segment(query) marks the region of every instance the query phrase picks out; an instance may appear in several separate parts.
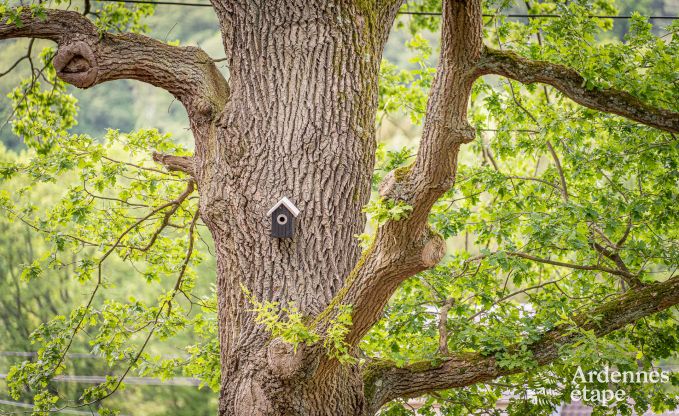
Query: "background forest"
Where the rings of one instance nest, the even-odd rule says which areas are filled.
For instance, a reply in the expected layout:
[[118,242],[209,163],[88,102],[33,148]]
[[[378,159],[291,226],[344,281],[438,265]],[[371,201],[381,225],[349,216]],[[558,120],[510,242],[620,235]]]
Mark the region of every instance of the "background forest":
[[[49,244],[35,231],[35,225],[9,219],[2,214],[0,221],[0,413],[23,410],[9,404],[10,399],[4,379],[12,365],[31,358],[35,348],[28,336],[43,323],[58,315],[67,315],[85,300],[88,293],[77,277],[82,272],[78,254],[74,252],[72,261],[62,267],[44,267]],[[155,128],[162,134],[171,134],[174,141],[188,145],[190,132],[185,110],[165,92],[145,84],[127,81],[114,81],[90,90],[81,91],[69,86],[68,90],[77,100],[78,111],[71,131],[84,133],[96,138],[103,138],[113,130],[131,132],[141,128]],[[152,377],[129,378],[125,389],[108,399],[107,405],[129,415],[211,415],[216,413],[217,394],[211,389],[219,383],[201,384],[189,374],[163,383]],[[145,20],[150,34],[157,39],[178,42],[183,45],[198,45],[214,57],[219,57],[222,46],[215,16],[210,8],[162,6],[156,8],[155,15]],[[378,164],[398,165],[410,157],[420,131],[421,119],[416,111],[397,110],[381,114],[379,128],[381,147]],[[107,266],[107,297],[152,302],[172,282],[156,278],[148,270],[137,273],[121,261],[115,260]],[[437,35],[424,33],[422,38],[412,38],[406,26],[394,29],[384,57],[394,67],[430,73],[435,54],[425,53],[429,43],[436,49]],[[10,94],[31,69],[24,61],[15,71],[0,79],[0,162],[15,161],[26,157],[26,147],[7,121],[13,112]],[[58,382],[61,394],[79,391],[88,383],[78,376],[105,376],[113,371],[102,358],[92,351],[86,341],[72,348],[68,358],[73,364]],[[22,181],[14,180],[2,188],[9,193],[26,194],[33,203],[32,210],[39,211],[52,206],[66,194],[70,185],[62,182],[29,186],[29,177]],[[214,279],[214,261],[210,255],[211,245],[207,231],[201,229],[199,245],[206,254],[196,270],[194,295],[209,303]],[[679,15],[679,0],[616,0],[618,14],[627,15],[635,11],[643,15]],[[196,343],[193,331],[186,330],[173,337],[172,343],[151,341],[150,349],[156,354],[180,359],[188,353],[184,346]],[[28,41],[3,41],[0,51],[0,72],[24,54],[29,46]],[[596,41],[609,42],[624,39],[630,24],[627,20],[615,20],[611,29]],[[460,231],[448,249],[464,249],[470,237]],[[37,41],[30,45],[35,62],[46,43]],[[195,344],[207,354],[217,354],[216,345]],[[662,33],[661,27],[670,21],[654,21],[654,33]],[[526,12],[521,1],[512,10],[518,13]],[[65,414],[92,414],[84,410],[70,410]],[[208,308],[193,313],[204,313],[206,320],[212,319]]]

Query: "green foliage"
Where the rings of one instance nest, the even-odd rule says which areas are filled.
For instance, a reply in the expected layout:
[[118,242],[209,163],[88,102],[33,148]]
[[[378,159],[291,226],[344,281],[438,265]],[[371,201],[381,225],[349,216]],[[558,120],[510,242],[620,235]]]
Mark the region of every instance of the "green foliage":
[[[646,283],[674,276],[679,262],[677,198],[679,194],[679,147],[676,137],[617,117],[577,106],[551,87],[527,86],[489,76],[475,83],[468,117],[478,132],[476,140],[462,149],[455,186],[433,206],[429,225],[448,240],[448,255],[442,264],[405,282],[390,300],[384,317],[360,344],[364,353],[401,364],[440,360],[438,322],[442,305],[452,298],[447,323],[448,345],[451,354],[473,352],[494,357],[503,368],[521,370],[522,374],[500,378],[496,383],[441,392],[426,398],[422,413],[427,415],[437,404],[446,416],[492,411],[501,394],[513,395],[508,414],[550,415],[561,402],[570,402],[574,369],[580,364],[585,372],[610,367],[636,369],[677,362],[676,309],[656,315],[602,338],[576,327],[573,317],[617,296],[626,285],[618,276],[599,270],[576,270],[566,265],[591,265],[615,269],[620,265],[596,249],[593,242],[614,249],[628,269]],[[531,13],[562,14],[563,19],[486,19],[485,41],[497,48],[511,49],[527,57],[568,65],[580,71],[590,89],[620,88],[653,105],[677,111],[679,99],[676,77],[679,53],[679,26],[672,22],[661,35],[643,17],[635,16],[623,41],[610,37],[611,20],[587,18],[591,14],[615,14],[615,5],[609,0],[531,3]],[[618,384],[613,389],[623,389],[636,405],[621,401],[610,408],[588,401],[598,414],[645,412],[649,406],[657,410],[677,407],[677,389],[671,386]],[[547,367],[537,367],[530,348],[547,331],[558,326],[571,328],[579,341],[563,350],[561,358]],[[408,116],[412,108],[422,108],[421,93],[409,90],[416,87],[409,78],[389,76],[380,103],[400,102],[397,110]],[[398,162],[389,166],[397,174],[406,161],[378,149],[377,183],[385,176],[390,158]],[[404,18],[404,25],[419,34],[428,28],[426,19]],[[413,414],[403,403],[393,402],[384,411],[385,415]],[[486,13],[511,10],[512,2],[485,2]],[[369,210],[389,216],[380,201],[373,201]]]
[[335,318],[328,323],[328,327],[324,332],[315,325],[306,324],[308,320],[292,302],[286,306],[281,306],[279,302],[263,301],[258,301],[245,286],[241,285],[241,289],[253,307],[251,311],[255,313],[255,319],[257,323],[264,326],[273,338],[278,338],[287,343],[292,345],[295,353],[300,344],[312,345],[322,340],[325,348],[329,356],[335,358],[343,364],[355,363],[350,347],[345,341],[345,337],[348,333],[351,326],[351,305],[340,305]]
[[[436,16],[434,16],[423,14],[415,14],[411,15],[407,15],[407,19],[402,19],[397,21],[397,28],[401,29],[405,28],[414,36],[423,31],[430,31],[435,32],[439,30],[441,22],[441,19]],[[402,6],[401,11],[405,12],[426,13],[441,13],[441,2],[434,0],[415,0],[413,1],[408,1]]]
[[376,152],[376,164],[373,176],[373,186],[376,187],[382,180],[387,173],[405,165],[413,156],[413,150],[408,147],[402,147],[397,150],[388,150],[384,143],[379,143]]
[[[187,155],[189,150],[175,143],[176,139],[149,128],[124,134],[112,129],[96,137],[75,132],[76,120],[81,121],[80,132],[92,132],[92,116],[108,126],[121,118],[130,119],[130,105],[109,100],[129,91],[116,82],[96,89],[105,104],[102,111],[88,99],[87,111],[79,115],[72,89],[56,78],[51,62],[55,50],[47,47],[38,55],[43,43],[36,40],[30,68],[26,59],[14,72],[0,79],[2,88],[13,106],[0,104],[2,141],[10,131],[21,138],[23,153],[13,154],[0,145],[0,227],[3,237],[0,241],[0,281],[5,289],[0,295],[0,318],[6,331],[0,342],[1,351],[38,351],[38,357],[22,363],[14,358],[0,358],[3,372],[10,372],[9,380],[0,390],[14,393],[18,400],[34,402],[37,413],[66,405],[93,403],[99,414],[114,414],[118,411],[100,407],[101,400],[127,414],[213,414],[216,398],[196,391],[194,387],[172,387],[173,402],[159,401],[154,387],[125,386],[121,379],[124,374],[166,379],[181,375],[199,377],[211,390],[219,387],[219,357],[212,289],[206,284],[196,285],[197,269],[207,282],[214,281],[214,260],[201,264],[204,248],[196,247],[188,257],[189,235],[197,204],[194,194],[179,203],[160,210],[138,224],[134,223],[186,191],[188,178],[166,173],[149,159],[153,150]],[[144,17],[151,14],[153,6],[94,2],[90,11],[100,31],[145,31]],[[66,384],[52,380],[55,375],[113,374],[111,379],[99,385]],[[3,41],[4,63],[21,51],[21,41]],[[2,2],[1,19],[16,17],[23,10]],[[72,359],[68,351],[85,352],[98,358]],[[207,240],[209,246],[209,234],[194,228],[194,240]],[[35,15],[40,15],[45,5],[31,5]],[[167,226],[163,226],[165,214],[173,213]],[[192,305],[198,304],[204,310],[198,315]],[[2,123],[11,116],[11,130]],[[32,79],[18,80],[21,75],[34,75]]]
[[212,308],[206,310],[206,314],[202,315],[197,315],[194,319],[194,330],[202,342],[198,344],[187,347],[187,351],[191,356],[185,364],[185,371],[186,375],[196,377],[201,380],[201,386],[208,386],[211,390],[215,392],[219,391],[221,378],[220,356],[218,327],[214,311],[216,308],[216,302],[213,302]]
[[409,60],[410,64],[415,65],[415,69],[403,69],[383,59],[380,71],[380,93],[379,110],[385,115],[396,112],[403,112],[408,115],[412,123],[420,125],[426,112],[427,90],[431,85],[436,70],[430,64],[432,48],[426,38],[416,35],[406,43],[406,47],[414,54]]
[[7,96],[12,100],[15,113],[12,123],[12,130],[17,136],[22,138],[26,146],[34,149],[40,154],[48,153],[54,144],[64,132],[76,124],[75,117],[77,110],[75,99],[67,93],[65,84],[56,77],[56,73],[50,63],[54,55],[54,50],[50,48],[45,48],[40,57],[45,67],[43,75],[52,88],[43,90],[40,82],[32,79],[25,80]]
[[[90,293],[83,305],[56,317],[37,328],[31,336],[31,342],[38,346],[38,360],[20,363],[9,371],[7,385],[13,397],[20,400],[28,390],[39,412],[75,400],[83,405],[99,402],[125,387],[123,377],[128,373],[167,378],[182,373],[175,360],[162,358],[162,348],[150,339],[160,342],[182,338],[187,346],[186,372],[205,376],[205,385],[215,388],[219,377],[214,368],[203,366],[203,374],[196,366],[205,364],[216,347],[203,340],[191,347],[183,332],[193,327],[200,328],[205,319],[189,310],[193,303],[208,305],[198,292],[195,296],[196,269],[203,257],[195,250],[197,201],[189,197],[196,186],[186,178],[159,170],[149,159],[152,151],[188,154],[187,150],[173,142],[170,136],[151,129],[124,134],[111,130],[100,140],[81,134],[73,134],[68,131],[75,123],[76,104],[49,64],[53,52],[47,51],[42,55],[46,66],[42,76],[51,85],[45,90],[39,82],[27,81],[11,95],[14,105],[13,132],[24,137],[28,150],[19,157],[2,157],[3,196],[0,205],[6,216],[42,236],[42,252],[23,264],[21,273],[10,275],[18,286],[37,279],[43,280],[62,272],[83,286],[77,290]],[[105,382],[89,387],[71,399],[54,392],[52,378],[73,368],[66,355],[72,348],[80,348],[100,358],[109,370],[118,369],[118,373]],[[121,269],[141,275],[149,286],[144,300],[115,293],[117,284],[123,283],[128,291],[136,285],[120,278]],[[48,186],[53,200],[45,199],[39,206],[33,203],[38,192],[45,192]],[[17,314],[30,302],[18,298]],[[210,330],[189,337],[211,336]],[[103,303],[99,298],[104,292],[111,293]]]
[[286,306],[282,306],[277,302],[266,301],[262,302],[258,301],[249,291],[246,287],[241,286],[241,289],[253,307],[251,311],[256,314],[256,322],[264,326],[271,334],[273,338],[279,338],[288,343],[293,345],[295,352],[300,344],[312,345],[320,340],[320,336],[314,332],[314,329],[304,323],[305,319],[303,315],[296,306],[292,303]]
[[[371,223],[375,226],[379,226],[389,221],[398,221],[407,218],[412,211],[412,206],[409,205],[402,201],[397,201],[380,197],[376,199],[371,199],[367,205],[363,208],[363,212],[370,214]],[[370,247],[375,237],[374,235],[366,232],[358,235],[355,235],[364,251]],[[379,172],[375,175],[379,176]]]
[[352,322],[352,306],[343,304],[338,307],[338,312],[336,316],[330,323],[324,337],[323,344],[327,351],[329,356],[335,358],[343,364],[350,364],[357,361],[350,350],[350,346],[346,343],[345,338],[351,328]]
[[144,22],[146,18],[154,13],[156,5],[148,4],[104,3],[99,11],[97,11],[97,17],[95,23],[100,33],[111,32],[145,32],[149,29]]
[[[146,32],[148,28],[144,21],[155,12],[155,5],[151,4],[140,4],[119,2],[103,3],[90,3],[88,12],[95,16],[94,23],[101,34],[108,32]],[[20,27],[22,26],[21,13],[26,10],[30,10],[33,16],[44,17],[46,9],[45,4],[41,2],[25,5],[9,0],[3,0],[0,4],[0,22],[13,23]],[[68,2],[64,0],[55,0],[49,5],[52,7]],[[74,10],[81,9],[77,5]]]
[[364,207],[363,212],[370,214],[372,219],[378,224],[382,224],[390,220],[397,221],[404,219],[412,212],[412,206],[407,205],[404,201],[395,201],[390,199],[380,198],[375,200],[372,200]]

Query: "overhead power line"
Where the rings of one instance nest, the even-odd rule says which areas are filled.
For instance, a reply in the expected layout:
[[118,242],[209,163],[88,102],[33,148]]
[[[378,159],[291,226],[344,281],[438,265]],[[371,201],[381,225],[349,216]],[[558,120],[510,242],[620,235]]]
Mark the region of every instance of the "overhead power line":
[[[137,4],[144,4],[163,5],[196,7],[212,7],[212,5],[207,3],[197,3],[191,2],[142,0],[95,0],[102,2],[113,2]],[[558,14],[484,14],[483,17],[496,17],[519,18],[561,18],[562,16]],[[437,17],[443,14],[440,12],[411,11],[402,11],[398,13],[404,15],[427,16]],[[589,15],[590,18],[603,19],[616,19],[618,20],[631,19],[632,15]],[[678,20],[679,16],[643,16],[651,20]]]
[[[38,357],[38,352],[32,351],[0,351],[0,356],[30,357]],[[87,353],[67,353],[66,357],[73,359],[100,359],[103,357],[95,354]],[[188,355],[184,354],[163,354],[162,357],[167,359],[184,358],[188,358]]]
[[204,7],[212,7],[212,5],[207,3],[202,3],[180,2],[169,1],[137,0],[96,0],[94,1],[107,2],[132,3],[135,4],[147,4],[166,5],[181,6]]
[[[125,377],[124,383],[130,385],[142,385],[165,386],[185,386],[198,387],[201,383],[200,379],[189,377],[176,377],[163,380],[163,379],[152,377]],[[92,384],[99,384],[107,381],[106,376],[88,376],[66,375],[60,375],[52,378],[53,381],[58,382]],[[3,380],[7,378],[7,374],[0,374],[0,380]]]
[[[483,17],[497,17],[520,18],[560,18],[564,16],[557,14],[483,14]],[[602,19],[618,19],[622,20],[627,19],[631,19],[633,15],[588,15],[589,18]],[[407,15],[434,16],[441,16],[442,12],[430,12],[408,11],[402,11],[398,14]],[[674,20],[679,19],[679,16],[641,16],[650,19],[657,19]],[[116,1],[114,0],[104,0],[107,1]]]
[[[99,414],[98,412],[90,411],[81,411],[70,409],[54,409],[49,412],[54,412],[60,414],[74,414],[79,415],[98,416]],[[30,409],[34,409],[34,405],[30,403],[19,402],[13,401],[4,400],[0,400],[0,405],[3,405],[16,407]],[[7,413],[0,410],[0,414]]]
[[[559,18],[563,16],[556,14],[538,14],[534,15],[528,14],[509,14],[504,16],[510,17],[521,18]],[[591,18],[600,19],[616,19],[621,20],[630,19],[634,17],[631,15],[588,15],[587,17]],[[640,16],[652,20],[675,20],[679,19],[679,16]],[[486,17],[503,16],[501,15],[483,15]]]
[[[28,351],[0,351],[0,356],[7,356],[28,357],[37,357],[39,353]],[[101,358],[93,354],[83,353],[68,353],[66,357],[75,358]]]

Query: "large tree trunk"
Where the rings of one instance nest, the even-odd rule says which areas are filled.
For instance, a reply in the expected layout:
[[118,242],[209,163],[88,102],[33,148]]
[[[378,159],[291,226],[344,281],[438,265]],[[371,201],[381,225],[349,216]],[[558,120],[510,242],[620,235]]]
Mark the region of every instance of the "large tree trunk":
[[[360,208],[368,201],[375,146],[374,127],[379,66],[386,30],[375,27],[375,13],[351,5],[304,1],[296,5],[267,2],[256,8],[245,5],[221,15],[229,59],[231,98],[207,140],[199,141],[196,151],[202,217],[214,236],[217,257],[222,379],[220,415],[362,415],[366,412],[359,371],[329,362],[322,348],[302,348],[295,353],[288,344],[271,340],[270,334],[256,322],[240,286],[245,286],[258,300],[292,303],[306,316],[314,317],[328,305],[361,254],[355,236],[363,231],[365,220]],[[294,239],[275,239],[270,236],[267,210],[285,195],[301,209]]]

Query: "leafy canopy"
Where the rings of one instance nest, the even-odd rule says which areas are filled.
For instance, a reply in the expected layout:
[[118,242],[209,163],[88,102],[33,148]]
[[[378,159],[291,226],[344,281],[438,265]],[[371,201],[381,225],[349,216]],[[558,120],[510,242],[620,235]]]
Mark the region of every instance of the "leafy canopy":
[[[678,215],[679,145],[672,135],[575,105],[550,87],[527,86],[490,76],[475,83],[469,116],[478,136],[461,154],[457,183],[436,205],[429,219],[433,229],[447,239],[450,253],[439,266],[406,281],[390,301],[384,317],[361,343],[361,357],[377,357],[403,364],[422,361],[439,362],[446,354],[473,351],[496,357],[504,368],[526,370],[493,383],[441,392],[426,398],[425,414],[437,403],[447,415],[463,415],[493,407],[502,394],[511,394],[510,414],[548,415],[557,404],[570,399],[574,369],[597,370],[607,366],[635,370],[673,361],[678,347],[676,310],[665,311],[601,339],[587,332],[554,363],[539,369],[526,347],[541,334],[627,288],[629,283],[605,270],[625,268],[644,283],[673,276],[679,263]],[[28,147],[20,156],[2,152],[0,210],[44,237],[42,252],[23,267],[21,278],[33,285],[45,284],[64,268],[73,266],[75,279],[89,294],[84,303],[40,326],[30,337],[38,349],[38,360],[24,362],[10,370],[9,389],[14,398],[32,397],[37,415],[56,407],[97,403],[124,387],[125,375],[172,377],[178,375],[196,376],[213,390],[219,387],[219,354],[214,295],[209,282],[198,280],[197,268],[211,248],[198,218],[195,187],[187,176],[163,171],[149,159],[153,151],[187,155],[191,151],[153,128],[126,133],[112,131],[99,138],[69,132],[77,120],[78,105],[50,65],[54,50],[43,51],[41,72],[10,93],[14,109],[12,128]],[[612,21],[586,16],[616,13],[615,4],[608,0],[530,3],[530,13],[558,13],[562,18],[517,20],[500,17],[485,18],[486,42],[531,58],[569,65],[581,72],[589,88],[618,87],[656,106],[678,111],[679,21],[669,25],[657,36],[648,21],[636,14],[623,41],[611,36]],[[408,35],[409,62],[382,62],[378,129],[386,132],[391,124],[406,130],[405,141],[415,138],[423,120],[427,94],[435,73],[436,37],[441,19],[434,16],[403,16],[396,25]],[[105,359],[117,375],[70,398],[49,385],[54,376],[71,371],[65,354],[71,350],[88,351]],[[297,343],[321,340],[294,306],[267,304],[251,299],[264,325]],[[97,11],[96,22],[101,31],[144,30],[143,19],[153,8],[106,3]],[[677,407],[676,391],[669,386],[620,384],[642,413],[650,406],[657,410]],[[417,149],[415,139],[402,149],[385,139],[378,149],[374,185],[392,169],[406,169]],[[156,296],[140,299],[117,292],[109,275],[118,267],[157,290]],[[365,209],[373,221],[366,233],[382,222],[408,216],[410,206],[376,197]],[[341,339],[350,323],[350,305],[325,338],[325,347],[340,359],[349,356]],[[178,358],[164,355],[163,343],[172,343],[187,330],[192,341]],[[449,342],[442,351],[439,345],[439,310],[450,303],[446,330]],[[508,1],[486,2],[487,14],[507,12],[525,6]],[[631,403],[622,401],[612,408],[596,407],[597,414],[631,414]],[[437,0],[409,1],[408,10],[439,11]],[[64,189],[57,201],[37,201],[35,190]],[[16,19],[16,9],[3,2],[0,13],[3,19]],[[408,408],[397,402],[389,405],[385,414],[408,414]],[[597,246],[618,254],[607,257]],[[528,390],[537,393],[531,401],[524,393]],[[595,266],[590,271],[568,265]]]
[[[469,118],[478,136],[461,154],[456,184],[436,205],[430,216],[431,226],[448,240],[449,254],[441,265],[406,281],[390,302],[386,314],[361,344],[367,355],[383,357],[403,364],[423,361],[438,362],[448,353],[478,352],[495,357],[503,368],[525,370],[518,375],[503,378],[494,383],[436,393],[425,400],[424,415],[437,403],[446,415],[464,415],[494,407],[498,397],[510,396],[509,414],[549,415],[561,402],[570,402],[574,373],[579,365],[585,372],[610,367],[632,371],[675,362],[678,338],[676,308],[653,316],[601,339],[585,331],[577,344],[563,349],[560,360],[539,369],[527,347],[552,327],[572,323],[573,317],[630,287],[620,276],[600,270],[581,270],[568,265],[617,269],[622,266],[645,283],[673,277],[679,264],[677,212],[679,144],[673,135],[578,106],[552,88],[536,84],[526,86],[503,79],[487,77],[474,84]],[[531,19],[487,18],[484,32],[487,44],[534,59],[566,64],[582,74],[589,89],[612,87],[625,90],[653,105],[679,111],[679,87],[675,81],[679,60],[679,25],[676,21],[660,31],[637,13],[630,21],[630,30],[621,41],[611,36],[612,21],[587,17],[615,13],[615,3],[604,1],[527,3],[530,13],[561,15],[558,19]],[[396,123],[402,114],[418,124],[424,115],[422,96],[410,89],[432,84],[431,44],[422,41],[427,30],[438,30],[436,17],[418,16],[403,23],[414,35],[409,44],[415,69],[403,69],[387,63],[382,69],[381,118]],[[598,414],[631,414],[632,406],[639,412],[677,408],[677,390],[671,386],[591,383],[588,389],[623,389],[636,405],[623,401],[605,409],[599,402],[588,402]],[[379,152],[378,173],[411,163],[407,157],[415,148]],[[439,312],[449,303],[446,352],[439,349]],[[517,6],[510,2],[486,2],[484,14],[516,12]],[[393,402],[385,414],[410,414],[409,406]],[[413,8],[425,11],[437,10],[436,2],[423,1]],[[607,257],[599,247],[618,254],[618,258]]]

